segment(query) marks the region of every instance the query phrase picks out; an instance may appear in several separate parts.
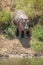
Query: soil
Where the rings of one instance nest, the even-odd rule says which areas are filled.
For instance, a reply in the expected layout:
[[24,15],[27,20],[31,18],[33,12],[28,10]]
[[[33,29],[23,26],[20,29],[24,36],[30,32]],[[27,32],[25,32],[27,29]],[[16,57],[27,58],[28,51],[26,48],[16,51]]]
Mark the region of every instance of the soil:
[[29,39],[18,39],[20,38],[10,39],[6,38],[2,35],[0,35],[0,57],[22,57],[20,58],[24,57],[28,57],[26,58],[31,57],[29,58],[35,57],[43,57],[43,53],[42,56],[41,55],[41,54],[36,52],[32,50],[30,44],[29,43]]

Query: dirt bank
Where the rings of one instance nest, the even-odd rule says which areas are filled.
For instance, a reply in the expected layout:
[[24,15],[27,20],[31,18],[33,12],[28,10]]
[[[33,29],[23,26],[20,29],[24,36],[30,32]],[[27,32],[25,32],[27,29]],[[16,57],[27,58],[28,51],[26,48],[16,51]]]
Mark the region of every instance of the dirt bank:
[[20,58],[24,57],[27,58],[31,57],[29,58],[36,57],[43,57],[43,52],[36,52],[32,50],[28,39],[26,40],[27,39],[22,39],[22,40],[17,38],[13,39],[9,40],[11,39],[6,38],[2,35],[0,35],[0,57],[22,57]]

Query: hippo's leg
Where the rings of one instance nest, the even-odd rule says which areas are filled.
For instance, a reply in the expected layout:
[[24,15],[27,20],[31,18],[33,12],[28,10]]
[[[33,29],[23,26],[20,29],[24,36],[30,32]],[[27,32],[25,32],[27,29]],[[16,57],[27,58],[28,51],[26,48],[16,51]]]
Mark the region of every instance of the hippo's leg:
[[26,35],[29,39],[30,37],[30,31],[26,31]]
[[17,27],[16,35],[18,38],[19,35],[19,31]]
[[24,38],[24,31],[21,31],[21,38]]

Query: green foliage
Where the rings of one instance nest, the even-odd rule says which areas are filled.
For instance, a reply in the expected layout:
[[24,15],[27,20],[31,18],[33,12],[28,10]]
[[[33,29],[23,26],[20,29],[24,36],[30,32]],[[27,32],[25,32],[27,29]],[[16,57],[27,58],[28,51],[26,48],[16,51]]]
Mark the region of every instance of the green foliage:
[[37,15],[36,14],[40,15],[41,12],[43,15],[42,11],[43,13],[43,0],[15,0],[14,3],[16,5],[16,9],[19,10],[20,9],[24,10],[27,14],[29,16],[33,18],[33,16]]
[[34,2],[34,9],[38,11],[43,11],[43,0],[34,0],[33,4]]
[[[30,0],[15,0],[14,3],[16,5],[16,9],[19,10],[19,9],[24,10],[27,14],[28,15],[32,14],[31,15],[33,14],[33,11],[31,11],[31,6],[33,5],[30,5],[34,2],[32,0],[28,1]],[[31,13],[30,14],[30,12],[31,12]]]
[[6,32],[7,36],[11,38],[15,38],[16,36],[16,26],[14,25],[10,25],[6,30]]
[[43,50],[43,26],[39,25],[35,26],[32,30],[32,35],[33,41],[31,43],[31,47],[35,50],[40,51],[38,50]]
[[43,43],[35,39],[34,39],[33,43],[31,43],[32,50],[33,49],[39,51],[43,51]]
[[8,24],[11,20],[11,16],[9,12],[4,11],[0,11],[0,23],[4,24],[2,23]]
[[43,26],[39,25],[38,25],[32,29],[32,35],[33,37],[38,39],[41,38],[43,39]]
[[7,26],[8,28],[8,26],[11,22],[11,14],[9,12],[5,11],[0,11],[0,31],[5,29]]
[[6,33],[8,37],[13,38],[16,36],[15,32],[16,34],[16,29],[15,24],[14,26],[12,20],[13,18],[9,12],[4,11],[0,11],[0,31],[4,31],[5,29],[5,33]]
[[42,26],[43,24],[43,16],[41,16],[39,20],[39,22]]

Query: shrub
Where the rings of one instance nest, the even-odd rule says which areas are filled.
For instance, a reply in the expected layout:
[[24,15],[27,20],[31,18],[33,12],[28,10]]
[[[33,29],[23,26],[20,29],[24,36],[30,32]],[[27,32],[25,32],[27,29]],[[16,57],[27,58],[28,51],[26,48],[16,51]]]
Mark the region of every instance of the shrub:
[[35,39],[34,39],[33,43],[31,45],[32,49],[39,51],[42,51],[43,49],[43,43]]
[[0,23],[5,23],[6,24],[10,22],[11,21],[11,17],[10,13],[9,13],[5,11],[1,11],[0,14]]
[[42,26],[38,24],[38,25],[33,28],[32,29],[32,39],[33,39],[31,43],[31,46],[33,49],[38,51],[43,50],[43,26]]
[[9,38],[11,38],[11,39],[16,37],[16,26],[15,25],[11,25],[6,29],[6,33]]
[[43,11],[43,0],[34,0],[33,4],[34,2],[34,9],[38,11]]
[[40,39],[41,40],[42,39],[43,41],[43,26],[39,25],[38,25],[32,29],[32,36],[35,38],[39,40]]
[[11,14],[8,12],[4,11],[0,11],[0,29],[3,29],[7,27],[7,26],[11,21]]
[[39,24],[43,25],[43,15],[42,15],[39,20]]

